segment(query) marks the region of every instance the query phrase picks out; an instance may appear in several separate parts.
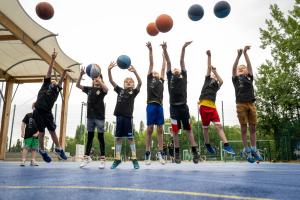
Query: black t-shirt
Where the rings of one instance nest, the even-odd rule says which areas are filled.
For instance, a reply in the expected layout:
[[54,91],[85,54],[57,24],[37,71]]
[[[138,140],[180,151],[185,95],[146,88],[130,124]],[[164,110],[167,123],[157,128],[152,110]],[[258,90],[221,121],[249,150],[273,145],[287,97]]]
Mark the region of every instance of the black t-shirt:
[[114,115],[117,116],[132,117],[134,106],[134,100],[138,93],[139,93],[139,89],[136,88],[132,90],[126,90],[122,88],[117,85],[114,89],[117,93],[118,94],[116,106],[114,111]]
[[246,74],[248,75],[233,76],[232,79],[234,85],[236,98],[236,103],[254,102],[255,100],[253,84],[253,75]]
[[61,87],[57,85],[53,86],[51,84],[51,78],[44,78],[44,82],[40,90],[39,91],[37,99],[35,103],[35,108],[44,110],[50,112],[51,112],[53,106],[58,97],[59,93],[60,92],[62,88]]
[[184,70],[182,70],[181,74],[179,77],[173,76],[172,72],[169,69],[167,72],[168,84],[168,88],[170,97],[169,100],[171,105],[179,105],[186,104],[187,100],[187,72]]
[[88,95],[87,106],[87,118],[94,119],[104,120],[105,118],[105,113],[104,98],[107,93],[102,90],[101,88],[95,87],[90,87],[84,86],[82,90],[82,91]]
[[201,91],[201,96],[200,94],[199,100],[208,99],[213,101],[214,103],[216,99],[216,96],[217,92],[220,88],[220,86],[218,82],[209,75],[205,77],[205,79],[204,84]]
[[23,119],[22,122],[26,124],[25,133],[24,139],[26,139],[32,137],[34,133],[35,134],[38,130],[37,125],[34,119],[33,118],[33,114],[31,113],[27,113]]
[[147,103],[151,103],[154,102],[159,104],[162,105],[163,99],[164,84],[164,80],[162,79],[158,79],[154,77],[153,77],[152,73],[147,75]]

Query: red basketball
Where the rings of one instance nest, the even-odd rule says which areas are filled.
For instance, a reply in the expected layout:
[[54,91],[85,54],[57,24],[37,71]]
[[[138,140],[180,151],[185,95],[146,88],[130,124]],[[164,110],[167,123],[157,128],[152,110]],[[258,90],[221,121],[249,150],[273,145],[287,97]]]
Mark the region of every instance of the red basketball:
[[54,10],[52,6],[52,5],[47,2],[41,2],[36,5],[36,13],[40,18],[44,20],[48,20],[52,18],[54,14]]
[[159,32],[159,31],[156,26],[154,22],[150,22],[152,23],[149,23],[146,29],[148,34],[151,36],[156,36]]
[[159,31],[164,33],[169,31],[171,30],[173,26],[173,22],[172,18],[168,15],[167,14],[163,14],[159,16],[158,16],[156,20],[156,27],[157,27]]

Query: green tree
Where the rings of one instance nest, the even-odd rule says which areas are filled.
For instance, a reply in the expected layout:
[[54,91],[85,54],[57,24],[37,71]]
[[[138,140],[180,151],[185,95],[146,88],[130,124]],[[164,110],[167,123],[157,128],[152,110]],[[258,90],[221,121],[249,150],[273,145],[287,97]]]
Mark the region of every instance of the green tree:
[[300,58],[299,54],[300,50],[300,7],[299,9],[300,0],[295,0],[295,4],[293,10],[290,11],[286,17],[276,4],[270,6],[271,18],[266,20],[266,29],[260,28],[261,38],[261,47],[264,49],[269,48],[271,51],[272,60],[266,60],[266,62],[259,67],[256,81],[257,93],[257,103],[259,122],[259,131],[266,134],[272,134],[277,142],[277,148],[280,142],[280,137],[282,133],[282,129],[285,125],[292,126],[300,121],[300,79],[299,68]]

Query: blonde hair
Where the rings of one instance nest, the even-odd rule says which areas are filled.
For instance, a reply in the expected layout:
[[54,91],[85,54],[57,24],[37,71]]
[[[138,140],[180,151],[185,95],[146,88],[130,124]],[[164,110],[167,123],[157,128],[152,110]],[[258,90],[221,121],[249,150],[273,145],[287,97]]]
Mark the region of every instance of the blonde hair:
[[133,82],[133,87],[135,87],[135,83],[133,78],[129,77],[125,78],[123,83],[125,86],[125,81],[130,80]]

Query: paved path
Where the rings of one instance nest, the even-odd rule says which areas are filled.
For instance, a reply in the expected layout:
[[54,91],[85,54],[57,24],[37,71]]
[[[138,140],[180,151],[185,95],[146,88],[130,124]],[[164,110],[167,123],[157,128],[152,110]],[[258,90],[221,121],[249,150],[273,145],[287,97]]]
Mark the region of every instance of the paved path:
[[88,168],[80,169],[78,163],[67,162],[40,163],[40,167],[21,167],[15,162],[0,162],[0,200],[6,200],[10,199],[51,200],[70,199],[75,200],[84,199],[88,200],[97,199],[137,200],[142,199],[148,200],[175,199],[274,199],[299,199],[300,195],[300,164],[279,164],[267,163],[255,164],[231,162],[224,163],[220,162],[208,162],[195,165],[191,163],[173,164],[169,163],[163,166],[158,163],[153,163],[149,166],[144,165],[141,161],[141,169],[135,171],[130,162],[122,163],[117,169],[113,170],[108,169],[112,162],[107,163],[107,169],[102,170],[98,169],[97,162],[91,163]]

